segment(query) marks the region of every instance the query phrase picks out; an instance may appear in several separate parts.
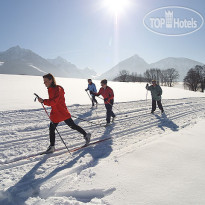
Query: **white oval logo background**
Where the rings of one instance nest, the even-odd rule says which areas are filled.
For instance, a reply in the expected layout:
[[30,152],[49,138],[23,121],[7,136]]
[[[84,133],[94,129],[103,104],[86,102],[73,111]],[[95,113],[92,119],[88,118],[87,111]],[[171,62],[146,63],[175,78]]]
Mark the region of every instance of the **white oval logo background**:
[[176,6],[170,6],[166,7],[163,7],[153,10],[144,16],[143,23],[145,27],[149,30],[153,32],[161,35],[172,36],[176,36],[187,35],[197,31],[198,30],[203,26],[204,20],[201,14],[194,10],[189,8]]

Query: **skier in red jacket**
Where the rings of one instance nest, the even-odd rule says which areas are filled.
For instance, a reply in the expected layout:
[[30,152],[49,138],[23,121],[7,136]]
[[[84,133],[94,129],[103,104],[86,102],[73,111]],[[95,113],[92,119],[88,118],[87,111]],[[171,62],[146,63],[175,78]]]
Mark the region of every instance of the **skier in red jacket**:
[[89,144],[91,135],[90,133],[86,133],[84,129],[83,129],[79,126],[75,124],[71,117],[71,115],[68,110],[65,103],[64,90],[61,86],[57,85],[55,79],[53,75],[49,73],[43,76],[45,86],[48,88],[49,99],[45,99],[39,98],[38,99],[39,102],[45,104],[43,105],[51,106],[50,121],[51,119],[49,131],[50,131],[50,145],[47,150],[48,151],[45,152],[50,153],[55,151],[55,130],[59,122],[63,121],[71,128],[78,131],[79,133],[83,134],[84,138],[86,141],[86,145]]
[[101,81],[101,85],[102,87],[100,89],[98,93],[93,93],[92,91],[92,95],[93,94],[96,96],[102,95],[104,99],[105,106],[107,111],[106,120],[106,126],[109,126],[110,124],[111,117],[112,117],[112,121],[113,123],[116,116],[113,112],[112,109],[112,108],[114,101],[114,94],[112,89],[108,86],[107,85],[107,80],[105,79]]

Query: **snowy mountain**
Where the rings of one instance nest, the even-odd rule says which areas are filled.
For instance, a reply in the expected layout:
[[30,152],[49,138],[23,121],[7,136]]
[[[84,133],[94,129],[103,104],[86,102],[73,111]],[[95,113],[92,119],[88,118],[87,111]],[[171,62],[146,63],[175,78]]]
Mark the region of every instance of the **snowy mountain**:
[[87,67],[82,70],[82,71],[86,79],[87,78],[95,78],[97,75],[97,73],[93,70]]
[[183,80],[184,76],[186,75],[188,70],[191,68],[195,67],[197,65],[203,65],[203,63],[199,62],[186,58],[180,58],[168,57],[170,58],[166,58],[154,63],[150,64],[150,68],[157,68],[161,69],[174,68],[179,72],[180,76],[180,80]]
[[51,73],[58,77],[66,77],[83,78],[87,78],[96,75],[96,73],[90,69],[86,69],[86,73],[83,72],[85,71],[78,68],[77,67],[77,66],[71,63],[60,57],[58,57],[55,59],[45,59],[28,49],[25,49],[18,46],[9,49],[3,52],[0,52],[0,74],[11,74],[32,75],[42,76],[46,73]]
[[131,57],[122,61],[112,68],[106,72],[102,74],[99,78],[100,79],[107,79],[111,80],[116,77],[117,77],[120,71],[125,70],[129,71],[131,73],[138,73],[136,74],[145,73],[143,72],[147,69],[149,69],[149,64],[144,61],[144,59],[143,59],[137,55],[135,55]]
[[65,76],[75,78],[89,78],[96,75],[96,72],[88,68],[86,68],[82,70],[80,69],[75,65],[69,62],[61,57],[58,57],[54,59],[47,59],[50,63],[54,65],[60,69],[61,69],[61,71],[65,73]]
[[[42,76],[46,73],[51,73],[58,77],[81,78],[95,78],[98,74],[93,70],[89,68],[80,69],[75,65],[60,57],[53,59],[45,59],[40,56],[29,49],[25,49],[18,46],[15,46],[3,52],[0,52],[0,74],[13,74]],[[166,58],[151,64],[149,64],[143,59],[137,55],[135,55],[122,61],[112,68],[98,77],[96,79],[101,79],[105,78],[111,80],[119,75],[119,71],[126,70],[132,73],[143,74],[147,69],[154,68],[165,69],[170,68],[174,68],[179,71],[180,77],[182,81],[188,70],[196,65],[203,65],[203,63],[199,62],[186,58],[174,58],[172,57]]]
[[72,77],[77,78],[83,77],[81,70],[75,65],[69,62],[61,57],[58,57],[54,59],[47,59],[48,61],[49,62],[54,65],[64,73],[64,76],[68,77]]
[[56,74],[56,68],[46,60],[33,52],[30,50],[21,48],[18,46],[9,49],[4,52],[0,52],[0,61],[5,63],[3,63],[0,68],[0,73],[3,74],[15,74],[34,75],[42,75],[49,72]]
[[119,72],[123,70],[126,70],[130,72],[130,73],[135,72],[138,74],[142,74],[147,70],[145,69],[156,68],[162,69],[174,68],[178,71],[180,75],[180,79],[178,80],[183,80],[184,77],[189,69],[192,68],[197,65],[204,65],[203,63],[186,58],[177,58],[171,57],[163,59],[154,63],[149,64],[137,55],[135,55],[121,62],[100,76],[100,79],[105,78],[111,80],[117,76],[118,76]]

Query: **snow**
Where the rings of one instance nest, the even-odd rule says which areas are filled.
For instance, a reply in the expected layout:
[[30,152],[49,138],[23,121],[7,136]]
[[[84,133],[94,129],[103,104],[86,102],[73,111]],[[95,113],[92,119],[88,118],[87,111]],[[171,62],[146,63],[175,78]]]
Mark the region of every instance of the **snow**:
[[[5,100],[1,101],[0,111],[11,110],[34,109],[39,109],[39,104],[33,101],[34,97],[33,93],[36,93],[43,98],[48,98],[47,90],[44,85],[42,76],[35,76],[13,75],[6,75],[0,74],[0,82],[4,85],[0,87],[1,98]],[[63,78],[56,78],[57,84],[59,84],[64,88],[66,95],[66,104],[69,105],[79,104],[83,105],[91,103],[87,95],[85,91],[87,87],[87,79]],[[145,100],[147,92],[145,88],[146,84],[144,83],[128,83],[116,82],[108,81],[108,85],[113,88],[115,96],[115,102],[121,102],[141,100]],[[184,90],[177,88],[173,88],[163,87],[163,99],[175,99],[193,97],[205,97],[204,93],[197,92],[197,93]],[[100,80],[93,80],[98,90],[100,89]],[[152,99],[150,93],[148,95],[148,99]],[[99,98],[99,102],[103,103]]]
[[[33,102],[34,91],[44,98],[48,95],[41,76],[30,76],[0,75],[0,80],[4,86],[0,88],[2,99],[0,106],[0,134],[1,138],[0,147],[0,204],[5,205],[60,205],[80,205],[84,204],[95,205],[115,204],[120,205],[129,204],[150,205],[196,205],[205,205],[204,189],[205,190],[204,174],[205,166],[204,132],[205,114],[205,99],[203,93],[196,93],[178,88],[169,88],[163,87],[163,102],[165,114],[161,115],[158,109],[154,115],[150,114],[151,99],[149,94],[146,102],[146,92],[144,83],[125,83],[109,82],[115,93],[114,111],[117,116],[113,125],[106,128],[73,118],[77,124],[92,133],[91,142],[110,137],[111,139],[91,146],[72,153],[72,157],[67,151],[60,139],[56,134],[56,152],[52,154],[32,157],[32,155],[42,151],[49,145],[48,132],[49,120],[40,104]],[[87,86],[87,79],[77,79],[57,78],[57,82],[65,88],[67,105],[71,114],[98,124],[105,122],[105,108],[102,101],[98,99],[100,103],[97,109],[91,110],[88,97],[84,90]],[[83,137],[63,123],[59,123],[58,129],[70,150],[84,144]],[[99,89],[99,81],[94,81]]]
[[[142,145],[139,149],[135,149],[135,146],[125,148],[120,151],[127,154],[117,155],[117,161],[113,159],[109,161],[105,160],[98,167],[95,171],[98,175],[93,184],[98,184],[104,181],[108,182],[107,186],[115,184],[116,190],[112,195],[107,197],[107,201],[115,202],[113,204],[134,204],[138,204],[142,205],[151,204],[163,205],[168,204],[178,204],[182,205],[193,204],[205,204],[204,190],[205,186],[204,178],[205,176],[204,170],[205,166],[204,133],[203,128],[205,121],[204,120],[195,125],[185,130],[181,130],[177,133],[165,134],[159,139],[146,145]],[[109,168],[113,166],[113,170]]]
[[29,66],[37,70],[38,71],[39,71],[46,74],[46,72],[45,72],[39,68],[31,64]]

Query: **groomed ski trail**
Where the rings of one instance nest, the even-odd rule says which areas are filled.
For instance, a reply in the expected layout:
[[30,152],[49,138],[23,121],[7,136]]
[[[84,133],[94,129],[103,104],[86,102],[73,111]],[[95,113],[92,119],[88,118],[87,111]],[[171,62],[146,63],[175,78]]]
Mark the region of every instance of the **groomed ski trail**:
[[[56,134],[56,148],[60,150],[58,153],[54,153],[54,157],[46,156],[41,156],[40,158],[26,159],[29,155],[41,152],[45,150],[49,144],[48,129],[49,123],[43,109],[27,110],[21,110],[0,112],[0,118],[1,124],[0,133],[1,137],[0,152],[0,170],[1,190],[5,190],[10,194],[25,194],[18,203],[24,202],[35,193],[38,197],[39,192],[37,191],[42,185],[46,191],[46,187],[53,182],[58,184],[56,190],[67,176],[66,181],[74,179],[76,174],[80,176],[80,172],[92,177],[91,167],[97,166],[99,160],[105,158],[111,154],[118,155],[123,155],[123,147],[130,147],[130,151],[134,148],[141,147],[154,140],[153,135],[165,136],[168,133],[177,131],[187,126],[194,124],[198,118],[205,119],[205,98],[185,98],[174,100],[163,100],[165,114],[161,115],[160,111],[157,109],[154,115],[150,114],[150,109],[151,101],[146,102],[142,101],[119,103],[114,104],[121,112],[113,108],[117,116],[112,126],[104,128],[105,127],[96,126],[74,118],[75,122],[80,124],[85,130],[92,133],[91,140],[94,141],[106,138],[111,138],[108,141],[88,147],[73,154],[73,159],[69,154],[65,155],[66,151],[64,146]],[[68,107],[69,111],[76,116],[98,123],[105,123],[105,107],[101,103],[96,110],[91,110],[89,105],[75,105]],[[84,144],[83,137],[63,123],[59,123],[58,129],[69,149],[70,148],[78,147]],[[25,195],[26,188],[32,189]],[[21,158],[26,158],[16,163],[15,161]],[[21,170],[21,176],[15,174]],[[7,167],[6,162],[10,162]],[[28,174],[26,170],[31,170]],[[66,177],[64,173],[66,169]],[[71,182],[70,187],[74,182]]]
[[[118,107],[123,112],[119,112],[114,109],[117,116],[113,125],[106,128],[88,123],[75,118],[75,122],[79,123],[86,131],[90,131],[92,134],[91,140],[98,140],[104,138],[100,135],[105,131],[104,135],[106,138],[106,131],[111,136],[113,140],[121,138],[122,141],[126,140],[125,135],[131,135],[133,132],[137,140],[143,134],[168,132],[169,130],[175,131],[188,125],[194,123],[194,119],[200,117],[204,117],[205,98],[187,98],[189,99],[169,100],[163,100],[165,110],[165,114],[161,115],[160,111],[157,109],[154,115],[150,114],[150,109],[148,110],[143,101],[123,103],[116,103],[114,106]],[[0,147],[1,153],[1,159],[0,164],[2,164],[8,160],[17,159],[23,157],[27,157],[33,154],[39,153],[46,149],[49,143],[48,130],[49,123],[42,108],[38,110],[33,110],[11,111],[1,112],[1,127],[0,131],[1,139],[1,143]],[[90,110],[88,106],[75,105],[69,108],[70,112],[75,114],[75,115],[95,123],[101,122],[105,122],[105,110],[104,105],[99,105],[97,112],[97,117],[94,110]],[[83,145],[84,139],[74,130],[72,130],[62,122],[59,124],[58,128],[69,149]],[[56,148],[63,151],[64,147],[56,134]],[[17,149],[19,154],[18,156],[13,156],[11,152],[16,152]],[[6,152],[9,148],[9,156]]]

